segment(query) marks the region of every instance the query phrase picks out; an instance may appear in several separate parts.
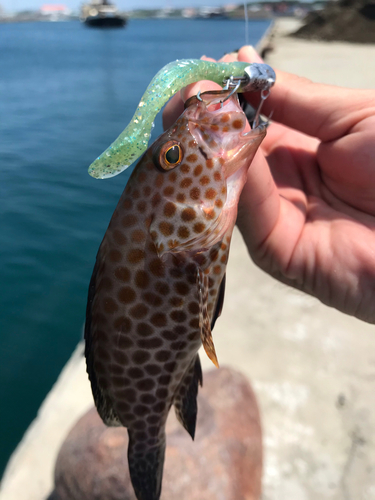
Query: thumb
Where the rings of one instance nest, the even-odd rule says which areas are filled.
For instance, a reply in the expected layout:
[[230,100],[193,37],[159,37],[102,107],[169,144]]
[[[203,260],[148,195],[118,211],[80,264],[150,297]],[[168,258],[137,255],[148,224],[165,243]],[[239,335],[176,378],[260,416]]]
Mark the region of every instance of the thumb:
[[[276,70],[276,82],[268,98],[265,102],[262,111],[268,115],[272,113],[272,119],[294,129],[318,138],[324,142],[333,140],[343,136],[358,122],[358,111],[369,109],[369,102],[375,103],[374,91],[368,90],[349,89],[335,86],[316,83],[302,77]],[[241,47],[238,56],[238,61],[259,62],[259,57],[253,48],[249,46]],[[251,95],[246,95],[249,100]]]
[[280,208],[280,199],[276,185],[272,176],[267,162],[260,148],[254,158],[248,171],[247,180],[242,192],[238,208],[237,224],[241,232],[250,253],[256,252],[260,246],[269,236],[276,225],[279,216]]

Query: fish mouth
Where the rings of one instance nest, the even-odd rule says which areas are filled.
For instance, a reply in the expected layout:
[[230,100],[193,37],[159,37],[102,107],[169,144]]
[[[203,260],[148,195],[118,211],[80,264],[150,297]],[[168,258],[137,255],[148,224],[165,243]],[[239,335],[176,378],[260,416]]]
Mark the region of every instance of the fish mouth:
[[[266,134],[266,125],[261,123],[254,128],[251,127],[240,105],[237,94],[232,95],[223,103],[222,91],[208,92],[201,95],[202,101],[196,99],[187,101],[189,128],[197,143],[203,145],[208,157],[220,157],[223,161],[223,174],[227,180],[238,170],[247,165],[247,168],[253,159],[258,148]],[[197,106],[191,106],[194,102]]]

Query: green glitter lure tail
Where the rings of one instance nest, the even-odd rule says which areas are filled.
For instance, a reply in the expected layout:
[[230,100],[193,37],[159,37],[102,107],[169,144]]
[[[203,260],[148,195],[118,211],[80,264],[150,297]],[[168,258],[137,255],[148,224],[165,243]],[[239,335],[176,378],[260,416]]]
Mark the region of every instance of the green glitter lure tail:
[[163,67],[154,77],[147,88],[130,123],[119,136],[89,167],[89,174],[95,178],[105,179],[117,175],[127,168],[146,151],[155,117],[164,105],[174,94],[187,85],[202,80],[210,80],[222,85],[227,84],[228,89],[233,87],[235,92],[242,92],[255,90],[268,91],[275,81],[275,74],[272,68],[266,64],[238,62],[226,63],[211,62],[194,59],[187,59],[172,62]]

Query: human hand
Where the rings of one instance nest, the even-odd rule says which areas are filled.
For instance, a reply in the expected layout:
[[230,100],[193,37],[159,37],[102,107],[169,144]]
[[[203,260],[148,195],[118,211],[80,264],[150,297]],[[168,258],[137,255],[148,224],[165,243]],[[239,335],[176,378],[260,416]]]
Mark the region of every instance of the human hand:
[[[277,71],[276,83],[264,105],[262,112],[267,115],[273,112],[267,135],[248,172],[248,177],[240,201],[237,223],[253,260],[257,265],[280,281],[313,295],[329,306],[369,322],[375,322],[375,90],[354,90],[313,83],[303,78]],[[243,47],[238,54],[238,61],[261,62],[252,47]],[[213,89],[213,84],[199,83],[187,88],[181,98],[185,99],[200,90]],[[181,109],[182,101],[176,96],[166,108],[165,121]],[[254,94],[246,94],[249,101],[254,99]],[[227,56],[225,60],[234,60]]]

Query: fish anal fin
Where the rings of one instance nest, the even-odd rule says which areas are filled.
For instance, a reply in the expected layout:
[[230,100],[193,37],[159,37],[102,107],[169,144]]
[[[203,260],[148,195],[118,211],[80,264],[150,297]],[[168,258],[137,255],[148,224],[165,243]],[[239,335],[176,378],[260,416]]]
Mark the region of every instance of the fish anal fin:
[[212,336],[211,328],[211,324],[209,316],[207,307],[208,303],[208,276],[203,273],[201,269],[198,269],[197,275],[197,279],[199,302],[199,323],[201,336],[201,340],[206,353],[209,358],[214,364],[219,369],[219,365]]
[[174,402],[175,410],[177,418],[193,439],[194,441],[197,413],[197,403],[198,385],[202,386],[203,381],[202,370],[198,353],[189,367],[184,376],[175,393]]

